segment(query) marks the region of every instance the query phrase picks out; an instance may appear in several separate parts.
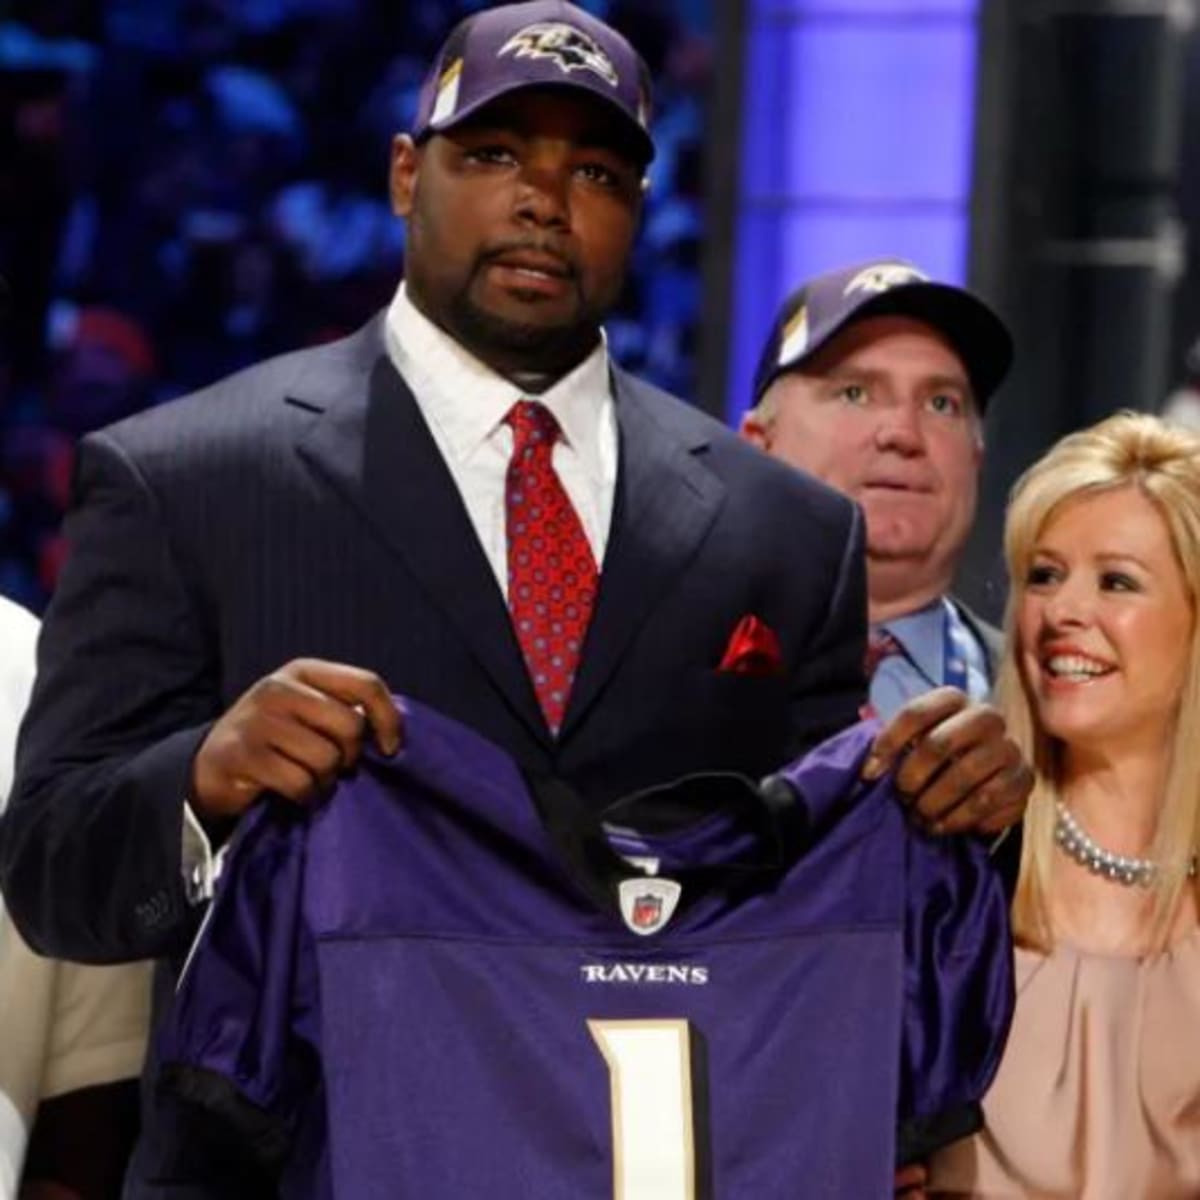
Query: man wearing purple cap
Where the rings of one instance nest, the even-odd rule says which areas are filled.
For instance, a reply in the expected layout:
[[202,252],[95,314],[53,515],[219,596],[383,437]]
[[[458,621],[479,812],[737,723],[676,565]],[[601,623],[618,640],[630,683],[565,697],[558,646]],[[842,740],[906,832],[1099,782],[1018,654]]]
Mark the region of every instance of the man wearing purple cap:
[[[866,521],[869,630],[866,660],[870,712],[890,719],[908,703],[939,687],[951,686],[979,701],[990,695],[1002,636],[948,593],[973,521],[983,446],[982,416],[987,401],[1008,372],[1014,350],[1007,328],[985,304],[962,289],[934,282],[909,262],[886,260],[834,270],[803,284],[785,300],[764,346],[754,380],[754,405],[744,416],[740,432],[747,441],[830,484],[861,505]],[[1002,870],[1015,881],[1020,839],[1007,837],[997,847]],[[925,1175],[912,1167],[895,1182],[919,1187]]]
[[919,269],[903,261],[881,261],[832,271],[807,282],[786,300],[763,350],[754,382],[755,405],[742,420],[743,436],[775,457],[819,477],[861,504],[866,519],[870,637],[868,653],[871,708],[889,718],[911,699],[942,685],[954,686],[980,700],[989,695],[1000,635],[948,594],[973,521],[983,446],[982,418],[987,401],[1006,375],[1012,359],[1012,341],[1003,323],[983,302],[962,289],[931,281]]
[[[648,80],[640,57],[617,32],[565,2],[541,0],[489,9],[462,22],[450,35],[424,85],[415,130],[394,141],[390,179],[394,210],[406,221],[405,279],[389,309],[347,340],[263,363],[209,389],[89,436],[81,444],[67,566],[43,628],[39,677],[19,750],[17,787],[0,833],[0,876],[15,919],[36,949],[90,961],[182,956],[214,879],[214,849],[260,794],[310,804],[355,766],[367,735],[390,756],[406,733],[390,692],[401,693],[486,737],[533,777],[557,776],[593,805],[693,770],[718,769],[759,776],[855,718],[862,698],[864,584],[860,517],[843,497],[757,453],[716,422],[623,372],[610,360],[599,321],[618,297],[639,218],[644,169],[650,157]],[[910,709],[887,729],[867,767],[874,775],[915,738],[899,776],[922,810],[954,827],[1012,821],[1028,792],[1027,775],[996,714],[949,700]],[[154,1175],[154,1145],[147,1145],[135,1176]],[[920,734],[941,720],[936,743]]]

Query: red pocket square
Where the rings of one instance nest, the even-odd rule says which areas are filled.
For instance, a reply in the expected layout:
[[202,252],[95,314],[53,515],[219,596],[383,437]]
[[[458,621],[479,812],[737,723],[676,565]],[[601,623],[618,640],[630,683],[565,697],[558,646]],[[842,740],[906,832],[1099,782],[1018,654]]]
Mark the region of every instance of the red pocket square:
[[738,622],[722,658],[718,671],[753,676],[775,676],[783,673],[783,663],[779,639],[775,632],[756,616],[746,615]]

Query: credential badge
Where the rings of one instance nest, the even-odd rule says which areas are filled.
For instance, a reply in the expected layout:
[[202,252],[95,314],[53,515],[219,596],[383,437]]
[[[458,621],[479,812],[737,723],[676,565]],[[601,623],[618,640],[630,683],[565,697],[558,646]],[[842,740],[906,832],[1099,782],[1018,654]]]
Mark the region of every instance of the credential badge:
[[873,265],[861,271],[847,284],[844,294],[848,296],[857,291],[879,294],[899,285],[921,282],[928,282],[928,276],[908,264],[892,262],[886,262]]
[[682,891],[681,885],[673,880],[658,878],[635,878],[621,881],[618,889],[621,912],[627,926],[634,933],[645,936],[659,932],[669,922],[677,907]]
[[517,58],[549,59],[555,63],[564,74],[581,70],[590,71],[614,88],[618,87],[619,77],[610,58],[596,41],[584,32],[568,24],[557,22],[540,22],[521,29],[502,46],[497,56],[511,55]]

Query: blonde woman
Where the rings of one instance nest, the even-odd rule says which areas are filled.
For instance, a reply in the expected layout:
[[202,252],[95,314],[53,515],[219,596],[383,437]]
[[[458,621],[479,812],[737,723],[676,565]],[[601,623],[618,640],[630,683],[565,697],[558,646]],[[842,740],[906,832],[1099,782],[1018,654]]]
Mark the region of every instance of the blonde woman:
[[932,1195],[1165,1199],[1200,1195],[1200,933],[1197,926],[1196,858],[1200,825],[1200,659],[1196,609],[1200,586],[1200,437],[1145,415],[1121,414],[1061,441],[1017,482],[1008,513],[1005,548],[1011,583],[1000,691],[1011,729],[1034,766],[1037,780],[1027,815],[1021,872],[1014,907],[1018,995],[1015,1021],[1005,1057],[985,1104],[986,1130],[942,1154],[931,1166]]

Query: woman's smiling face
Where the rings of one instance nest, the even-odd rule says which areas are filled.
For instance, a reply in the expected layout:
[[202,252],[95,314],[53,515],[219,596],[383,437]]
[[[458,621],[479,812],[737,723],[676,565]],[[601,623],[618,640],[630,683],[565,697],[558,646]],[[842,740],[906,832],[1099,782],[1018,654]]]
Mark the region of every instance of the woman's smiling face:
[[1108,756],[1123,749],[1162,746],[1171,738],[1188,665],[1194,615],[1193,606],[1167,525],[1155,504],[1134,486],[1071,498],[1050,515],[1036,540],[1026,579],[1013,582],[1020,590],[1018,614],[1019,660],[1027,688],[1045,732],[1073,747],[1100,749]]

